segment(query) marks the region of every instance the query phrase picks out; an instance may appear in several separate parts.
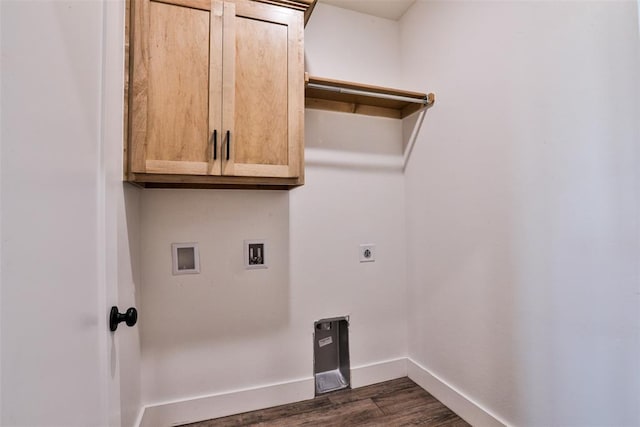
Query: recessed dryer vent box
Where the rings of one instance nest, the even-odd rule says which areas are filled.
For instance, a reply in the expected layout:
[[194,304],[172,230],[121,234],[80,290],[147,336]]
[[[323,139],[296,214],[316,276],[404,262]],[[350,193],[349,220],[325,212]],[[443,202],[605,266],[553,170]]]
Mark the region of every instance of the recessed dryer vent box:
[[314,367],[315,391],[317,395],[350,387],[350,358],[349,354],[348,317],[337,317],[339,318],[323,319],[319,320],[314,323]]

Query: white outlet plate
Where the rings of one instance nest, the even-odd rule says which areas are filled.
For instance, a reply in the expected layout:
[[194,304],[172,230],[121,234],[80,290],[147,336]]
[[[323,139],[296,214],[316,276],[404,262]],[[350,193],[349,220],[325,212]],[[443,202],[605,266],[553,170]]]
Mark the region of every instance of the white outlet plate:
[[374,262],[375,260],[375,244],[361,244],[359,248],[360,263],[361,262]]
[[268,268],[268,251],[269,249],[266,240],[244,240],[244,263],[245,269],[264,269]]

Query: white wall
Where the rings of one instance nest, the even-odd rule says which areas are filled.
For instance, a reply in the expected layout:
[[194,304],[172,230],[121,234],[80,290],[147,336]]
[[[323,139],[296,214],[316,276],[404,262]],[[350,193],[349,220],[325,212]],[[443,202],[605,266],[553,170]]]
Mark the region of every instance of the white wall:
[[380,18],[336,7],[318,2],[305,29],[305,69],[310,75],[384,86],[396,87],[400,84],[399,61],[399,45],[400,35],[398,22]]
[[[203,190],[143,190],[141,204],[141,266],[143,283],[141,316],[143,368],[142,388],[144,402],[150,405],[313,377],[312,344],[313,322],[323,317],[351,315],[351,367],[358,367],[403,357],[406,353],[406,309],[403,178],[398,168],[345,167],[333,164],[333,160],[346,153],[368,161],[370,154],[386,159],[401,159],[401,122],[385,119],[353,117],[352,121],[337,113],[307,111],[306,129],[307,154],[316,149],[325,154],[322,165],[306,166],[306,185],[291,191]],[[306,60],[311,72],[326,77],[354,79],[363,74],[371,84],[387,84],[398,75],[396,62],[388,63],[388,57],[398,57],[395,48],[399,35],[397,23],[319,4],[306,30]],[[170,243],[199,241],[202,271],[201,275],[171,276]],[[245,271],[242,264],[242,240],[265,237],[270,243],[270,269]],[[358,263],[359,243],[376,243],[378,261],[367,264]],[[333,54],[335,35],[345,50],[345,55]],[[363,48],[362,55],[347,55],[351,43]],[[354,384],[364,384],[374,376],[354,376]],[[313,388],[299,398],[313,397]],[[327,39],[327,27],[331,27],[333,36]],[[364,46],[365,34],[372,42]]]
[[[117,304],[122,313],[130,307],[136,307],[139,312],[144,309],[141,299],[141,288],[142,284],[140,252],[141,230],[140,224],[141,198],[142,190],[129,184],[124,184],[120,181],[114,181],[114,197],[111,201],[113,207],[117,207],[116,214],[117,228],[115,233],[118,268],[117,269]],[[123,427],[135,426],[142,410],[141,369],[141,324],[129,328],[122,322],[115,335],[118,341],[112,341],[112,350],[117,351],[118,358],[117,373],[119,384],[119,419],[115,422]]]
[[405,83],[436,92],[439,101],[429,112],[406,173],[409,303],[409,357],[511,425],[597,425],[631,426],[640,424],[639,193],[640,91],[640,52],[636,2],[478,2],[418,1],[402,19],[402,70]]
[[140,409],[138,328],[120,328],[116,335],[109,333],[107,319],[110,305],[135,304],[137,233],[138,190],[122,187],[122,138],[124,2],[30,2],[6,1],[1,4],[2,17],[1,162],[2,309],[2,409],[0,425],[133,426]]
[[[307,185],[291,194],[291,254],[292,310],[303,328],[298,338],[303,342],[301,350],[305,359],[312,360],[312,349],[308,338],[313,320],[350,314],[350,353],[352,368],[406,356],[406,269],[404,255],[404,200],[402,175],[397,171],[337,169],[320,166],[307,166]],[[363,243],[375,243],[377,260],[373,263],[359,263],[359,246]],[[354,386],[364,385],[354,377]]]
[[[402,162],[402,123],[397,120],[328,112],[307,109],[305,113],[306,185],[291,193],[291,266],[296,316],[306,325],[320,318],[347,314],[351,316],[350,336],[351,364],[355,367],[403,357],[406,353],[406,295],[403,174],[401,170],[393,166]],[[396,86],[399,80],[399,27],[397,22],[318,3],[305,30],[305,50],[306,68],[310,75],[379,85]],[[359,245],[363,243],[375,243],[377,252],[375,263],[359,263]],[[304,348],[307,359],[312,357],[311,345]],[[360,385],[356,376],[354,385]]]
[[102,45],[104,11],[102,2],[24,2],[2,1],[2,103],[2,170],[0,194],[2,203],[2,407],[1,424],[15,426],[49,425],[82,426],[107,424],[111,410],[118,411],[119,402],[112,405],[108,372],[109,367],[107,311],[108,275],[106,240],[105,176],[102,68],[104,64]]
[[[98,207],[96,196],[99,154],[101,35],[101,3],[62,3],[2,2],[2,99],[1,103],[2,117],[2,170],[0,194],[2,201],[2,368],[2,417],[0,424],[14,426],[55,424],[72,426],[97,425],[106,421],[104,362],[107,354],[101,354],[101,341],[106,341],[106,322],[97,312],[101,290],[96,273],[99,261],[96,220]],[[74,402],[74,410],[69,410],[69,402]]]
[[[143,353],[143,398],[148,403],[157,403],[171,399],[184,398],[298,378],[304,374],[305,360],[287,354],[291,349],[289,333],[290,328],[289,233],[288,221],[289,213],[288,193],[284,191],[208,190],[143,190],[141,216],[142,232],[141,251],[143,286],[141,318]],[[171,243],[197,242],[199,246],[201,274],[172,276],[171,261]],[[268,239],[269,269],[245,270],[243,262],[243,243],[245,239]]]

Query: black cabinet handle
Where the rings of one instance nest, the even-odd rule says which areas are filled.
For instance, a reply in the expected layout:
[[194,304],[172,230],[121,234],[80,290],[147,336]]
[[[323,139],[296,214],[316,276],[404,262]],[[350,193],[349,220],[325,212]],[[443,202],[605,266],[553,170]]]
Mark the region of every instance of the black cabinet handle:
[[227,130],[227,145],[226,156],[226,160],[228,161],[230,157],[230,132],[231,131]]
[[217,160],[217,130],[214,130],[214,160]]
[[118,306],[112,306],[110,313],[109,325],[111,331],[116,331],[119,323],[125,321],[126,325],[130,327],[135,325],[137,321],[137,310],[131,306],[125,313],[119,313]]

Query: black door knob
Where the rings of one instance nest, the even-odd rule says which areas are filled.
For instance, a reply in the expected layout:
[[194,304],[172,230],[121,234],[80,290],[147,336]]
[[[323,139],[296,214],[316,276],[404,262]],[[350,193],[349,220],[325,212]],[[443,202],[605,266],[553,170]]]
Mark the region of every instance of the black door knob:
[[118,306],[112,306],[110,313],[110,319],[109,323],[111,331],[116,331],[119,323],[125,321],[126,325],[130,327],[135,325],[137,321],[137,310],[131,306],[125,313],[119,313]]

